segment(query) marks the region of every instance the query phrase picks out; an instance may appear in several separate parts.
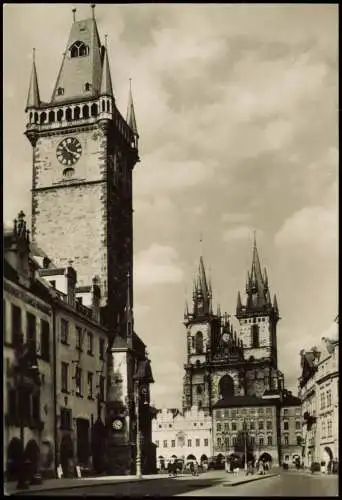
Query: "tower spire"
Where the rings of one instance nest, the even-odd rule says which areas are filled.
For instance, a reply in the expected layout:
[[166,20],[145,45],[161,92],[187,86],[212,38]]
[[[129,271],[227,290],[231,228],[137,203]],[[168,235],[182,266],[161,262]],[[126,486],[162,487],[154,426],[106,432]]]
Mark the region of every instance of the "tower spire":
[[76,8],[74,8],[72,9],[73,17],[73,21],[75,24],[76,20]]
[[40,97],[39,90],[37,73],[35,59],[35,48],[33,48],[32,63],[32,69],[27,99],[26,110],[27,110],[31,108],[36,108],[40,106]]
[[135,115],[133,100],[131,83],[132,79],[130,77],[129,82],[129,95],[127,111],[127,115],[126,120],[132,131],[133,131],[134,135],[138,137],[138,133]]
[[132,336],[133,330],[133,314],[131,304],[130,280],[130,274],[128,270],[127,275],[127,290],[126,305],[125,310],[126,308],[126,330],[127,338]]
[[103,63],[102,70],[101,83],[100,94],[108,96],[113,97],[113,92],[110,68],[108,56],[107,39],[108,35],[105,35],[105,45]]

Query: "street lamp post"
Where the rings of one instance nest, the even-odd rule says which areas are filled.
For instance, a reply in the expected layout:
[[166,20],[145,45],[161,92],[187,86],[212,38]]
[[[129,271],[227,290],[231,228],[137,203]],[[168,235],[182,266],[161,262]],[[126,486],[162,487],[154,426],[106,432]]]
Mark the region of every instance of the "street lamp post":
[[246,419],[244,419],[243,424],[244,442],[244,469],[247,473],[247,426]]
[[136,420],[136,430],[137,428],[136,435],[136,475],[139,479],[140,478],[142,477],[141,468],[141,444],[140,421],[140,411],[139,413],[140,407],[139,409],[140,403],[140,384],[139,380],[135,380],[135,398]]

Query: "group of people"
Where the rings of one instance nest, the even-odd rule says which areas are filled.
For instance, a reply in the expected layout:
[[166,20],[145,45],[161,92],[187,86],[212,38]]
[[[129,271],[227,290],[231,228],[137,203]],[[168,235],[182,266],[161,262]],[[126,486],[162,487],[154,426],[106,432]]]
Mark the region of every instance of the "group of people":
[[170,461],[168,465],[168,469],[169,477],[176,477],[178,472],[184,472],[184,469],[188,469],[193,476],[198,476],[199,474],[199,465],[197,461],[197,460],[191,461],[185,466],[184,462],[183,465],[180,469],[179,465],[175,459],[174,459]]
[[[259,475],[263,475],[267,473],[270,469],[270,463],[262,460],[257,460],[259,461],[249,461],[247,464],[246,475],[254,475],[255,471],[256,470]],[[226,472],[233,472],[234,475],[239,475],[240,469],[240,465],[238,462],[232,463],[226,460],[225,464],[225,468]]]

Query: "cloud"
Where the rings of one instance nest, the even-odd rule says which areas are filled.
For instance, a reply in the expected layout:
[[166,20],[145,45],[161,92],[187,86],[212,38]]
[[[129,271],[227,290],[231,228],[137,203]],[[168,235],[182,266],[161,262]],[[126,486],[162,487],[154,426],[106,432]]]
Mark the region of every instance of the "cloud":
[[146,287],[155,285],[180,283],[183,278],[183,272],[179,261],[177,252],[171,247],[159,245],[154,243],[147,249],[137,254],[134,267],[135,277],[135,284],[140,287]]
[[318,206],[311,207],[306,207],[296,212],[290,217],[286,219],[283,225],[275,236],[275,242],[278,247],[283,249],[284,252],[292,251],[302,256],[304,251],[308,258],[313,254],[336,254],[337,250],[338,229],[337,224],[337,212]]
[[223,222],[233,223],[237,223],[237,224],[245,222],[249,220],[252,214],[248,213],[239,213],[229,212],[231,213],[226,213],[222,214],[221,218]]
[[[243,225],[241,225],[230,229],[226,229],[223,233],[222,238],[224,242],[234,241],[239,240],[249,240],[251,241],[253,237],[254,228],[249,226]],[[257,233],[258,234],[258,238],[259,240],[263,237],[263,232],[259,229]]]

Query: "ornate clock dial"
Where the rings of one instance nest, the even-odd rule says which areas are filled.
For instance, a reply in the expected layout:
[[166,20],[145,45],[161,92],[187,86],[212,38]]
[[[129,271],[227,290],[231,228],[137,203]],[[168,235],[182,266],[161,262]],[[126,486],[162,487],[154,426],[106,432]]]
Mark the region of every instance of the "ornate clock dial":
[[57,147],[56,153],[58,161],[65,166],[70,166],[76,163],[79,159],[82,153],[82,147],[80,143],[77,138],[73,137],[67,137],[61,141]]
[[123,424],[121,420],[117,419],[115,419],[112,424],[114,430],[121,430],[123,426]]
[[229,341],[229,337],[228,333],[224,333],[222,337],[222,339],[225,343]]

